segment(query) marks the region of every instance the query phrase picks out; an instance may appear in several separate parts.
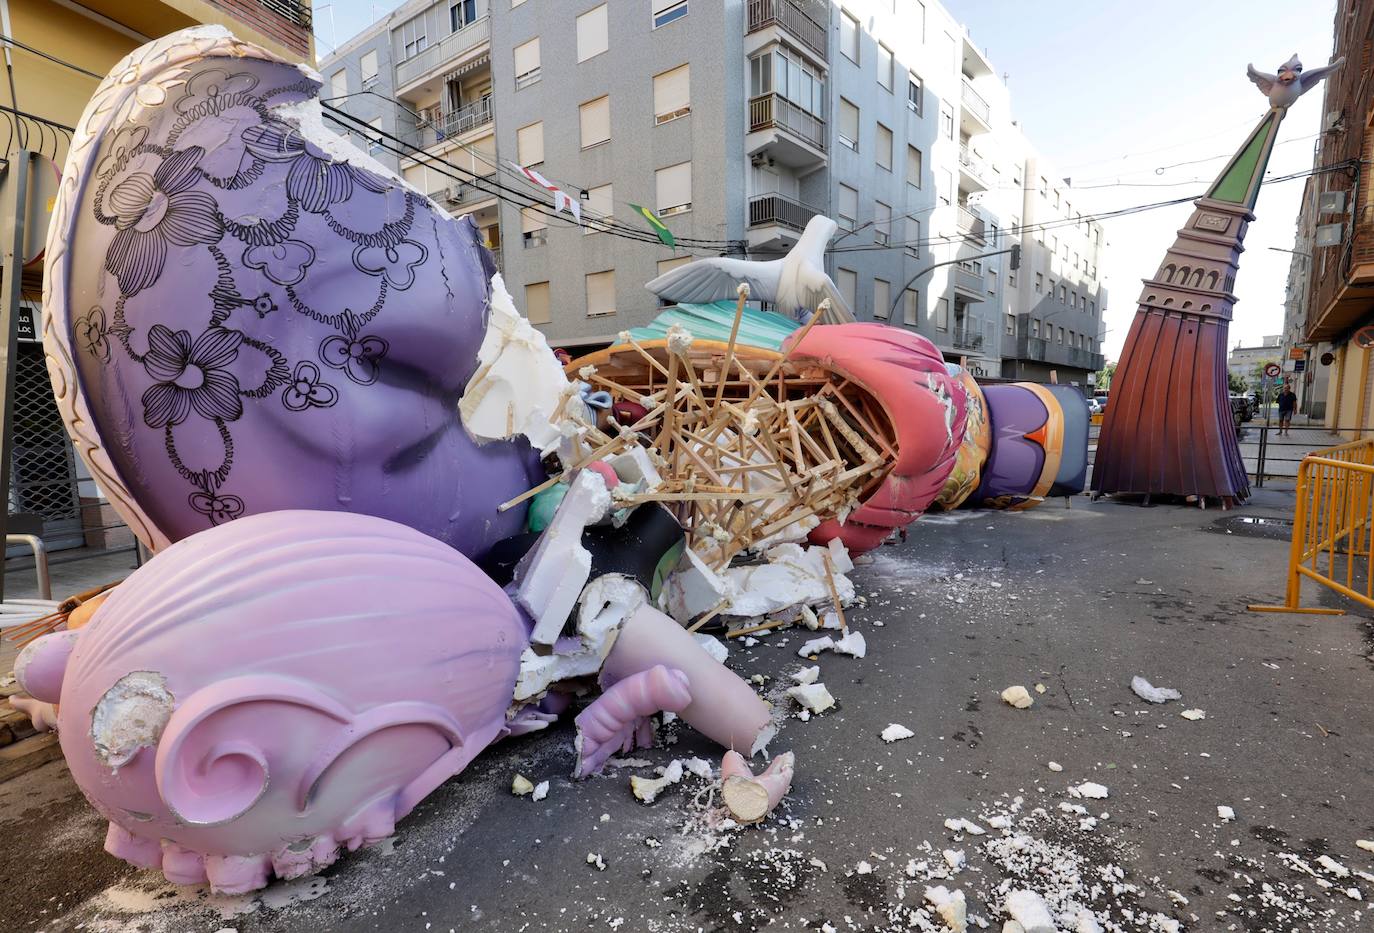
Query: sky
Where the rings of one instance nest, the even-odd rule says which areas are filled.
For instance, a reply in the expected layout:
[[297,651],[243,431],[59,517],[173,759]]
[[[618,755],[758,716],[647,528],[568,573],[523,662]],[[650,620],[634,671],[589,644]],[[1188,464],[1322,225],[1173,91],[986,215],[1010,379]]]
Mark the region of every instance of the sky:
[[[1008,82],[1013,114],[1034,146],[1077,189],[1072,201],[1085,215],[1202,193],[1263,115],[1268,103],[1246,76],[1247,62],[1270,74],[1295,51],[1309,68],[1326,63],[1331,55],[1334,0],[942,0]],[[1268,248],[1292,249],[1303,179],[1278,183],[1261,191],[1234,289],[1239,300],[1231,327],[1231,345],[1258,345],[1263,336],[1282,332],[1284,289],[1291,256]],[[1109,247],[1101,268],[1109,294],[1101,344],[1108,359],[1116,359],[1134,314],[1142,280],[1152,275],[1193,207],[1185,204],[1103,221]],[[1290,108],[1268,169],[1270,178],[1309,170],[1322,115],[1322,93],[1319,87]],[[335,0],[314,5],[318,52],[321,57],[399,5],[402,0]]]
[[[1152,0],[1148,3],[1111,0],[943,0],[950,13],[968,26],[972,40],[1007,79],[1013,114],[1032,143],[1079,192],[1073,198],[1076,210],[1100,212],[1202,193],[1266,111],[1267,102],[1246,76],[1246,63],[1271,74],[1296,51],[1308,68],[1329,62],[1335,0]],[[1291,256],[1268,248],[1292,249],[1303,179],[1262,187],[1237,275],[1230,345],[1256,346],[1264,335],[1281,333],[1285,284]],[[1140,280],[1152,276],[1193,206],[1185,204],[1102,221],[1109,244],[1102,267],[1109,293],[1102,346],[1109,360],[1118,356],[1139,299]],[[1268,168],[1269,178],[1309,170],[1323,112],[1321,88],[1310,92],[1289,110]]]

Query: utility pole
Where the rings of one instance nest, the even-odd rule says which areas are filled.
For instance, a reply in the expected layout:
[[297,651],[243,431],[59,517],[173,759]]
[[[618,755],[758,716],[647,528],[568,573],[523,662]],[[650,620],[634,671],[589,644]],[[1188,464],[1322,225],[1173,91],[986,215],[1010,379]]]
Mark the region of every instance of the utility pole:
[[891,324],[905,293],[921,278],[938,268],[961,262],[977,260],[1010,254],[1010,270],[1019,270],[1021,254],[1021,246],[1017,244],[1006,249],[984,253],[976,255],[952,259],[932,264],[913,275],[897,293],[889,313],[888,323]]

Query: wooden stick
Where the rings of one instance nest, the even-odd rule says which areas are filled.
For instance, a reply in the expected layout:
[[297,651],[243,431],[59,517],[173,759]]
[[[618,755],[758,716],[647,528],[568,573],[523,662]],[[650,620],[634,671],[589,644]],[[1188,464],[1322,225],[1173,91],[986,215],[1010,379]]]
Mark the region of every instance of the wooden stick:
[[793,624],[793,620],[773,619],[764,623],[743,629],[738,629],[727,632],[725,637],[730,638],[737,638],[763,631],[771,630],[789,624]]
[[690,633],[695,632],[713,618],[725,608],[730,600],[724,598],[713,608],[703,615],[695,622],[686,629]]
[[[721,370],[722,376],[728,373],[733,364],[735,346],[744,311],[745,303],[749,295],[749,286],[745,283],[740,283],[737,292],[737,305],[730,335],[727,345],[724,365]],[[715,403],[718,407],[722,400],[725,379],[721,378],[718,383],[715,398]]]
[[840,601],[833,573],[833,565],[828,548],[823,554],[827,580],[827,585],[833,601],[835,610],[841,623],[841,629],[846,635],[848,632],[847,622]]

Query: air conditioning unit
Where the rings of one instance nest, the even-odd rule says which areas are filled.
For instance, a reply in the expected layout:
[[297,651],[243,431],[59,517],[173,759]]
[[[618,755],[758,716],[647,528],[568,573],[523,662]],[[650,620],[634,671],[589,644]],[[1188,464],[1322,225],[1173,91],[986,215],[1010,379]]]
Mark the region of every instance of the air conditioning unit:
[[1335,110],[1326,113],[1323,124],[1323,130],[1327,132],[1341,131],[1344,127],[1344,110]]
[[1343,223],[1321,225],[1316,228],[1314,244],[1318,247],[1338,246],[1342,243],[1344,228]]
[[445,189],[445,202],[452,204],[456,204],[461,203],[463,196],[464,185],[460,184],[456,184]]
[[1318,212],[1322,214],[1341,213],[1345,212],[1346,192],[1342,191],[1328,191],[1319,193],[1318,204]]

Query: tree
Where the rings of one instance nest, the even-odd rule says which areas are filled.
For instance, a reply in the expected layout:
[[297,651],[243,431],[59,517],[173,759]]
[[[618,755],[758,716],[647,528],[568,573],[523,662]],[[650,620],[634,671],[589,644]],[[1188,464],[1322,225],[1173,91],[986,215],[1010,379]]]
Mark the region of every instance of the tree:
[[1095,388],[1100,391],[1109,391],[1111,382],[1114,377],[1117,366],[1117,362],[1107,362],[1097,374]]
[[1228,388],[1230,393],[1235,394],[1245,394],[1249,389],[1249,384],[1246,378],[1234,372],[1228,372]]

